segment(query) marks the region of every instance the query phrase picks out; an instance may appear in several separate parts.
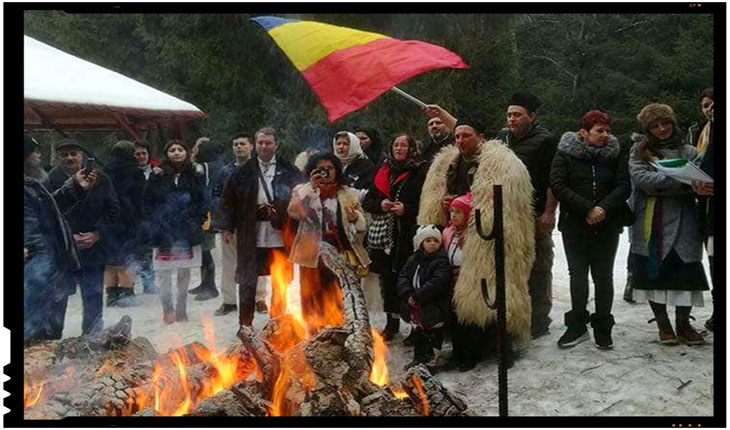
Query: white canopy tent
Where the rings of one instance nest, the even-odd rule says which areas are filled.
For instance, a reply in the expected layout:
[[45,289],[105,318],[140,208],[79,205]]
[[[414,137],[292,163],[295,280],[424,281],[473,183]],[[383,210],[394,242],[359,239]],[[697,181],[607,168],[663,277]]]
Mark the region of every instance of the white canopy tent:
[[76,57],[25,35],[24,40],[24,123],[26,128],[37,129],[97,129],[122,127],[136,138],[140,130],[153,125],[159,127],[170,125],[181,128],[185,121],[208,117],[205,113],[193,105],[121,74]]

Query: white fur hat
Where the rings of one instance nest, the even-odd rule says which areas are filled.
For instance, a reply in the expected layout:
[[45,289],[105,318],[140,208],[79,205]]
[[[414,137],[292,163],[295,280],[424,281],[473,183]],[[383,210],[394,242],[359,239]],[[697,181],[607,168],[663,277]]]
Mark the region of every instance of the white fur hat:
[[437,238],[441,242],[443,241],[441,233],[438,228],[433,225],[423,225],[418,228],[413,240],[414,250],[415,251],[419,250],[422,242],[428,238]]

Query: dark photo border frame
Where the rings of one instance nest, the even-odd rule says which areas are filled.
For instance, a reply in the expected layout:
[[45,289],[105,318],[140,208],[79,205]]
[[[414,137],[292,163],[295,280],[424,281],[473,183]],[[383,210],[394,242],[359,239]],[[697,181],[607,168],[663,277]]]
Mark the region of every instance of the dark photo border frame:
[[[4,3],[5,124],[4,133],[5,217],[4,326],[10,330],[11,361],[2,371],[11,378],[4,383],[4,389],[11,394],[2,401],[10,411],[3,417],[5,427],[263,427],[566,427],[667,427],[725,427],[727,422],[726,407],[726,276],[725,269],[726,253],[725,222],[719,223],[715,241],[715,257],[720,263],[715,268],[718,287],[715,292],[716,326],[714,349],[714,415],[709,417],[686,416],[616,417],[495,417],[421,418],[387,417],[376,418],[284,417],[277,418],[263,417],[88,417],[68,418],[59,420],[23,420],[23,370],[22,309],[19,305],[22,296],[19,252],[13,250],[20,239],[19,214],[14,208],[21,200],[20,188],[11,184],[21,175],[14,154],[20,151],[22,128],[17,126],[21,113],[19,108],[23,93],[23,14],[25,10],[38,9],[64,10],[70,13],[256,13],[264,14],[301,13],[522,13],[646,13],[705,13],[714,15],[714,38],[715,90],[722,101],[716,108],[720,120],[715,126],[715,138],[722,143],[715,148],[719,160],[726,160],[726,75],[726,21],[727,5],[723,3],[467,3],[444,3],[116,3]],[[716,171],[719,188],[717,211],[726,220],[726,177],[724,168]]]

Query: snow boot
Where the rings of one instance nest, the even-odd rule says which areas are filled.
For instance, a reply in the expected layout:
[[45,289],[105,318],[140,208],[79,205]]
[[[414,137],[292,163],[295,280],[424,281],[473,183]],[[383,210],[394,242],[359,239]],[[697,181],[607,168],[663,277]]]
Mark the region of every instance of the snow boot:
[[675,334],[666,311],[666,305],[649,301],[650,306],[655,316],[654,318],[648,321],[650,323],[656,321],[659,331],[659,338],[661,343],[667,345],[674,345],[678,344],[678,340]]
[[140,304],[137,300],[133,287],[128,288],[126,287],[119,287],[119,296],[116,302],[116,306],[123,308],[129,307],[140,306]]
[[690,316],[692,306],[676,306],[675,311],[677,332],[679,340],[689,345],[700,345],[705,343],[704,338],[690,325],[690,319],[695,319]]
[[623,300],[629,303],[635,303],[635,300],[633,298],[633,293],[632,280],[633,276],[630,270],[627,274],[627,279],[623,294]]
[[237,305],[233,304],[226,304],[224,303],[213,313],[217,316],[221,316],[226,315],[237,310]]
[[705,326],[709,331],[714,332],[714,310],[713,313],[709,319],[705,322]]
[[601,314],[595,313],[591,315],[591,327],[593,328],[594,338],[594,342],[599,349],[613,349],[611,334],[612,327],[616,324],[612,314]]
[[400,327],[400,319],[398,316],[394,316],[388,313],[387,316],[387,323],[385,329],[380,333],[384,340],[388,341],[392,340],[399,331]]
[[588,339],[589,337],[587,327],[590,317],[590,315],[587,310],[578,311],[572,310],[564,314],[564,319],[567,330],[559,340],[558,345],[559,348],[567,348],[572,347]]
[[120,298],[121,293],[123,292],[121,288],[114,286],[106,287],[106,307],[113,307],[117,306],[117,302]]

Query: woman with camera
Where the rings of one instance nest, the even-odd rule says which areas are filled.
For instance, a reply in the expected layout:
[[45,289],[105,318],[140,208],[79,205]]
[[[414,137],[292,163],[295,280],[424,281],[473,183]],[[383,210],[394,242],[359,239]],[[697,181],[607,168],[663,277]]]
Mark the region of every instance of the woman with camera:
[[302,312],[312,334],[324,326],[336,322],[327,320],[332,316],[326,312],[325,302],[333,302],[342,307],[341,294],[333,276],[328,269],[323,266],[320,257],[320,243],[325,242],[334,247],[359,274],[366,273],[370,259],[363,245],[366,223],[363,211],[360,205],[357,191],[345,184],[345,179],[339,159],[334,154],[318,154],[309,160],[306,171],[309,178],[309,182],[298,185],[293,189],[288,211],[289,216],[299,221],[298,230],[291,249],[289,259],[300,266],[300,289]]
[[388,156],[377,170],[372,183],[363,201],[363,208],[372,215],[372,221],[368,229],[366,244],[372,260],[372,271],[380,275],[383,306],[387,316],[387,323],[382,335],[385,340],[391,340],[400,330],[400,302],[397,292],[397,281],[398,273],[412,252],[412,244],[422,186],[425,178],[425,169],[419,168],[422,164],[416,140],[409,133],[399,133],[391,140]]

